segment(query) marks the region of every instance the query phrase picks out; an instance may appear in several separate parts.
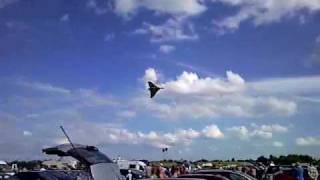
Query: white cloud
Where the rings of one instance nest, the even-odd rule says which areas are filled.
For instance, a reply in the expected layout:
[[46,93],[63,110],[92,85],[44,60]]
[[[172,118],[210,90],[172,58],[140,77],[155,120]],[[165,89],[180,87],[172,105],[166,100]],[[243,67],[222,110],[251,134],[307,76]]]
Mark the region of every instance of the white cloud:
[[191,73],[184,71],[181,75],[177,77],[177,80],[173,81],[165,82],[166,90],[173,93],[186,94],[202,94],[207,95],[215,93],[230,93],[239,92],[243,90],[244,90],[245,86],[244,80],[237,74],[236,74],[231,71],[227,71],[227,79],[215,78],[211,78],[209,77],[205,78],[201,78],[195,73]]
[[89,107],[100,106],[108,105],[113,106],[118,104],[118,102],[113,98],[109,95],[97,92],[97,91],[90,89],[79,89],[73,92],[74,100],[74,101],[79,103],[77,104],[80,106],[85,106]]
[[249,134],[253,137],[257,137],[265,139],[271,139],[273,135],[273,133],[269,131],[257,130],[255,130],[251,133],[253,134]]
[[308,136],[310,137],[300,137],[296,139],[296,144],[300,146],[320,146],[320,137],[314,137]]
[[311,55],[310,60],[306,63],[309,63],[306,65],[312,65],[310,66],[316,65],[320,65],[320,46],[316,47]]
[[261,111],[260,114],[266,107],[269,111],[269,113],[276,114],[280,114],[288,116],[293,115],[296,111],[297,107],[296,103],[292,101],[282,100],[278,99],[274,97],[269,97],[267,98],[262,98],[258,99],[257,110],[257,111]]
[[24,130],[23,133],[24,136],[32,136],[32,133],[30,131]]
[[[8,112],[4,112],[2,108],[0,111],[0,120],[1,118],[0,125],[1,130],[0,133],[0,144],[4,145],[0,150],[0,156],[5,158],[6,160],[10,160],[26,158],[29,154],[35,155],[38,150],[39,152],[39,143],[43,142],[38,140],[41,138],[45,142],[46,133],[40,136],[33,136],[33,129],[36,126],[33,121],[23,121],[18,115]],[[22,124],[24,125],[27,124],[33,124],[29,127],[32,129],[25,130],[23,126],[18,126]],[[36,156],[29,157],[29,159]],[[39,156],[35,157],[39,159]]]
[[0,8],[4,8],[6,6],[14,3],[19,2],[19,0],[0,0]]
[[164,140],[166,145],[164,145],[168,147],[173,146],[179,144],[185,145],[186,146],[190,145],[193,141],[195,139],[201,137],[200,131],[199,133],[198,131],[191,129],[179,129],[172,133],[166,133],[160,136],[159,138]]
[[32,88],[32,89],[44,92],[50,93],[54,93],[69,94],[70,92],[69,90],[64,88],[52,86],[51,84],[35,82],[31,82],[19,80],[15,83],[17,83],[17,85],[23,86],[28,88]]
[[153,68],[149,68],[145,70],[145,74],[143,78],[144,82],[150,81],[154,82],[157,82],[158,80],[158,76],[159,76],[155,69]]
[[241,126],[236,126],[229,128],[227,128],[227,130],[233,137],[238,138],[242,140],[249,140],[250,138],[254,138],[256,137],[264,139],[268,139],[272,138],[274,133],[284,133],[288,131],[288,128],[284,126],[278,125],[280,124],[263,125],[259,126],[255,124],[252,124],[251,127]]
[[87,4],[87,8],[92,9],[95,14],[98,15],[102,15],[108,12],[112,7],[111,6],[113,5],[109,4],[105,4],[104,8],[103,6],[98,4],[96,0],[88,0]]
[[272,95],[279,94],[282,96],[288,95],[290,96],[294,96],[308,94],[315,94],[319,92],[320,90],[320,76],[316,75],[318,76],[308,76],[296,77],[280,78],[264,79],[259,81],[251,82],[249,84],[250,88],[263,94],[268,94]]
[[106,34],[104,37],[104,41],[107,42],[108,42],[114,39],[115,37],[116,36],[112,33],[110,34]]
[[208,75],[212,75],[212,73],[205,68],[193,65],[194,64],[189,64],[184,62],[176,61],[175,60],[175,65],[176,65],[184,69],[190,70],[191,71],[198,72],[202,74]]
[[235,30],[239,28],[240,24],[244,21],[248,20],[252,20],[256,26],[270,23],[274,22],[278,22],[285,18],[297,16],[298,12],[307,11],[312,13],[320,10],[320,1],[316,0],[263,0],[265,1],[257,0],[214,0],[214,2],[221,2],[226,5],[238,7],[240,9],[238,13],[232,16],[226,18],[221,21],[215,21],[215,24],[223,30]]
[[288,130],[288,128],[284,126],[282,126],[278,124],[273,124],[271,125],[262,125],[261,128],[262,131],[273,132],[281,132],[279,133],[287,132]]
[[231,134],[235,136],[236,137],[237,137],[242,140],[248,140],[249,138],[249,130],[244,126],[233,126],[235,127],[228,128],[227,131],[231,132]]
[[60,19],[61,22],[66,22],[70,20],[69,14],[64,14]]
[[[79,143],[95,145],[116,144],[142,145],[156,147],[188,146],[200,138],[209,138],[218,139],[232,134],[232,129],[240,134],[236,137],[244,139],[262,138],[266,139],[271,138],[274,134],[287,132],[288,128],[277,124],[244,126],[227,128],[227,131],[223,131],[213,124],[200,129],[179,129],[167,132],[156,129],[152,130],[130,130],[112,120],[122,116],[131,116],[135,115],[143,120],[149,120],[155,117],[183,119],[203,118],[207,119],[218,116],[255,117],[262,114],[272,116],[274,112],[262,102],[273,96],[277,99],[290,101],[283,95],[276,97],[279,92],[256,90],[251,87],[252,82],[247,82],[239,75],[231,71],[224,77],[200,77],[194,73],[186,72],[186,78],[181,78],[181,82],[176,79],[164,81],[161,85],[167,86],[169,82],[182,84],[187,87],[183,92],[174,88],[168,91],[166,86],[154,99],[146,98],[149,96],[138,97],[134,103],[130,100],[122,102],[107,94],[94,89],[78,89],[72,90],[45,83],[12,83],[15,88],[8,88],[15,90],[8,97],[6,104],[0,104],[0,109],[14,109],[17,116],[8,118],[11,127],[7,128],[5,118],[0,114],[2,120],[0,124],[6,130],[0,132],[2,142],[11,143],[10,147],[34,147],[31,152],[37,152],[42,146],[65,142],[65,138],[55,132],[62,123],[74,141]],[[145,71],[144,80],[154,80],[159,81],[159,74],[154,68],[150,68]],[[29,132],[22,132],[17,125],[27,122],[32,123],[32,127],[27,131],[32,132],[32,136],[25,137]],[[310,86],[305,86],[305,93],[315,92]],[[203,88],[199,88],[199,81],[205,81]],[[7,154],[8,151],[2,150],[0,155]],[[209,84],[210,90],[214,89],[212,93],[205,86]],[[290,92],[289,97],[297,93]],[[297,86],[302,86],[299,79]],[[194,87],[198,91],[190,91]],[[316,87],[317,81],[312,81]],[[115,124],[100,122],[111,122]],[[282,86],[287,86],[285,82]],[[138,113],[147,113],[142,115]]]
[[200,0],[115,0],[115,12],[121,15],[126,17],[130,15],[135,13],[139,8],[143,8],[160,13],[173,15],[177,15],[192,16],[197,15],[203,13],[206,9],[206,5],[202,4]]
[[161,45],[159,49],[159,51],[165,54],[169,54],[175,50],[175,46],[171,45]]
[[126,111],[122,111],[117,114],[117,116],[121,117],[122,118],[130,118],[128,119],[133,118],[136,116],[136,112],[135,111],[125,110]]
[[39,114],[33,113],[29,114],[27,114],[26,117],[28,118],[35,119],[33,118],[38,118],[39,116]]
[[[87,144],[97,145],[106,144],[126,144],[141,145],[145,145],[153,147],[158,148],[170,147],[179,145],[186,146],[190,145],[195,139],[203,137],[211,138],[215,139],[220,138],[224,135],[217,126],[213,125],[205,127],[202,131],[197,131],[193,129],[178,129],[173,132],[162,132],[150,131],[146,133],[138,131],[137,132],[133,132],[121,127],[116,127],[108,124],[100,123],[94,123],[90,122],[78,121],[76,125],[71,123],[66,127],[70,130],[68,131],[75,141],[80,141]],[[56,143],[60,143],[66,140],[63,138],[56,138]],[[86,134],[91,134],[90,138]],[[96,137],[93,140],[92,137]]]
[[316,36],[314,48],[311,54],[309,59],[306,60],[306,65],[309,66],[315,66],[320,65],[320,34],[317,38]]
[[151,36],[150,41],[153,42],[162,42],[183,41],[193,41],[199,39],[198,35],[194,30],[193,24],[187,21],[188,20],[184,17],[178,17],[174,18],[170,18],[164,23],[159,25],[155,25],[147,23],[144,23],[142,28],[138,29],[133,32],[136,34],[148,34]]
[[275,147],[279,147],[279,148],[284,146],[285,145],[281,142],[279,141],[275,141],[271,144]]
[[[20,80],[16,80],[15,84],[25,89],[29,89],[37,92],[34,98],[24,98],[29,101],[29,106],[33,105],[37,107],[46,106],[57,103],[63,103],[60,105],[68,105],[73,108],[89,107],[106,106],[114,106],[119,103],[110,95],[98,92],[97,90],[91,89],[82,89],[70,90],[62,87],[56,86],[46,83],[35,82],[31,82]],[[21,97],[22,99],[25,97]]]
[[[66,125],[66,129],[68,129],[68,132],[75,142],[80,142],[84,144],[96,145],[115,144],[147,145],[151,147],[158,148],[170,147],[180,145],[187,146],[191,144],[194,140],[201,137],[201,133],[195,130],[191,129],[179,129],[173,132],[161,132],[151,131],[144,133],[145,132],[135,131],[135,132],[121,127],[117,127],[106,123],[98,123],[83,121],[79,121],[75,122],[68,122]],[[65,142],[65,138],[61,137],[57,137],[53,142],[57,144]],[[88,136],[89,133],[92,136]]]
[[206,126],[202,131],[202,132],[205,137],[214,138],[220,138],[224,137],[224,135],[220,130],[217,125],[211,124],[213,125]]
[[[158,94],[156,99],[152,101],[142,97],[135,98],[133,102],[138,109],[149,109],[154,115],[164,119],[200,118],[212,118],[222,116],[249,117],[276,116],[290,116],[295,114],[297,107],[296,103],[292,100],[279,96],[276,94],[270,94],[262,92],[253,88],[251,82],[247,82],[238,74],[234,73],[231,71],[226,71],[226,78],[216,77],[207,77],[201,78],[196,73],[188,72],[184,72],[174,80],[169,80],[159,85],[166,88]],[[157,75],[154,69],[150,70],[144,76],[144,80],[149,79],[158,80]]]
[[115,0],[115,12],[116,12],[124,16],[128,16],[128,14],[130,14],[134,13],[134,12],[138,6],[138,5],[135,0]]
[[320,36],[319,34],[316,38],[315,42],[318,43],[320,43]]
[[183,145],[187,146],[191,144],[193,140],[200,137],[200,133],[192,129],[186,129],[188,130],[180,129],[172,133],[159,133],[152,131],[148,133],[144,133],[138,132],[139,143],[150,145],[154,147],[159,148],[171,147],[177,145]]

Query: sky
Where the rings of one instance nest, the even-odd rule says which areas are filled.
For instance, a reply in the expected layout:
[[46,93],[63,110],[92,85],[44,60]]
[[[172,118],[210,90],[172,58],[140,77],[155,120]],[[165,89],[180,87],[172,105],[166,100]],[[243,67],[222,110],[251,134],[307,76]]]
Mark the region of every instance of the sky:
[[[74,143],[94,145],[113,159],[118,156],[129,159],[185,159],[194,160],[202,158],[211,159],[238,159],[255,158],[261,155],[277,155],[294,153],[311,155],[319,159],[320,137],[320,0],[113,0],[0,0],[0,159],[8,160],[23,159],[27,160],[49,158],[41,153],[41,149],[67,142],[58,126],[63,125]],[[146,82],[151,80],[164,88],[153,99],[149,98]],[[161,148],[169,148],[168,152],[162,153]]]

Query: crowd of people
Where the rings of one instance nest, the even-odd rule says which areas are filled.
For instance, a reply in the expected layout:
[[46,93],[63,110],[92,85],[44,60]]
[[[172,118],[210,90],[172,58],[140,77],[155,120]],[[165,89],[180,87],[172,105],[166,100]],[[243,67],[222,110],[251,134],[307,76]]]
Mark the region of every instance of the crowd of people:
[[[293,166],[276,166],[272,163],[268,166],[263,168],[258,166],[247,166],[249,165],[236,166],[229,168],[225,168],[221,167],[218,169],[226,169],[238,172],[241,172],[250,176],[257,179],[272,180],[305,180],[304,173],[304,169],[301,164],[297,163]],[[184,164],[178,165],[164,166],[160,163],[161,164],[147,166],[145,170],[146,177],[152,179],[173,178],[177,177],[194,172],[195,168]],[[308,167],[308,179],[317,179],[318,175],[318,172],[314,172]],[[125,179],[132,180],[132,176],[129,174]],[[317,169],[314,170],[317,171]]]
[[160,165],[155,165],[151,166],[148,166],[147,169],[147,176],[151,178],[151,179],[160,178],[177,177],[180,175],[186,174],[190,172],[190,168],[184,165],[178,166],[164,167]]

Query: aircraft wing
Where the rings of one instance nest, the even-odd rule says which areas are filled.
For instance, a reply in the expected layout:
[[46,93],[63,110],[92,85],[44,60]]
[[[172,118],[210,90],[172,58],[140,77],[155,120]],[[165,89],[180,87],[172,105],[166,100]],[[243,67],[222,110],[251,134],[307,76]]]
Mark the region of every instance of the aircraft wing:
[[150,81],[148,81],[149,88],[158,88],[155,84]]

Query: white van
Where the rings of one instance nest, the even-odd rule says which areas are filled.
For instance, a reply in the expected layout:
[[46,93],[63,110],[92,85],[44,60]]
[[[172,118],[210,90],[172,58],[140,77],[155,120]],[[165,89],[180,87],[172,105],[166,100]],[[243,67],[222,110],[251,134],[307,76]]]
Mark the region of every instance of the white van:
[[133,170],[144,171],[146,170],[146,166],[147,166],[144,162],[140,161],[132,160],[133,161],[125,160],[117,160],[116,162],[118,165],[120,170],[121,169],[129,169]]

